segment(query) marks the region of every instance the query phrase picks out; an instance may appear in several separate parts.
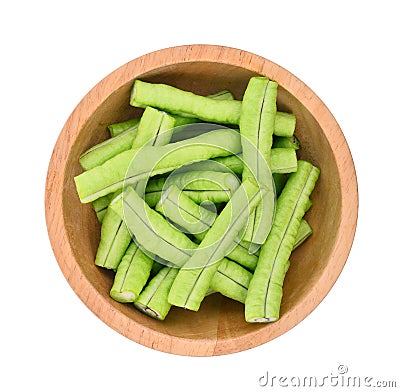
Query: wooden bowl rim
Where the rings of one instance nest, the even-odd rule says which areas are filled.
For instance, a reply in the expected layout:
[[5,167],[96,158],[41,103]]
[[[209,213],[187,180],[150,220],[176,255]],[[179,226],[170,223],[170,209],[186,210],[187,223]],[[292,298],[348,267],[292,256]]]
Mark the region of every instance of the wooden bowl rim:
[[[129,62],[115,70],[94,86],[75,108],[67,120],[58,138],[51,157],[46,180],[45,201],[46,223],[52,248],[60,268],[71,287],[88,308],[110,327],[130,339],[143,345],[162,351],[181,355],[206,356],[227,354],[245,350],[267,342],[277,337],[294,327],[316,308],[333,286],[345,265],[354,239],[358,213],[358,189],[355,169],[350,151],[340,127],[327,107],[311,89],[287,70],[273,62],[255,54],[238,49],[224,46],[198,44],[172,47],[163,49],[146,54]],[[236,338],[216,339],[190,339],[168,335],[152,329],[135,321],[118,311],[100,295],[78,266],[68,239],[65,220],[62,211],[62,196],[66,165],[68,155],[77,136],[82,128],[95,111],[114,91],[143,74],[162,67],[187,62],[217,62],[244,68],[277,81],[281,86],[298,99],[313,116],[323,130],[326,138],[332,148],[339,174],[342,204],[338,233],[325,269],[308,294],[281,318],[277,328],[259,329]],[[164,344],[154,344],[162,340]],[[49,213],[58,210],[59,214]]]

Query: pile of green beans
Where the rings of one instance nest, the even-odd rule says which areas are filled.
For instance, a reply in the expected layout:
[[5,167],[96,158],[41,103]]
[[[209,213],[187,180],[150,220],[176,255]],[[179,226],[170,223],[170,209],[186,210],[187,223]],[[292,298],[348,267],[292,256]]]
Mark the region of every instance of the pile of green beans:
[[208,96],[202,96],[167,85],[134,80],[129,104],[144,109],[141,117],[109,125],[110,138],[82,153],[79,159],[83,172],[75,177],[77,193],[82,203],[91,203],[101,225],[100,241],[94,262],[98,267],[114,270],[115,276],[109,295],[116,301],[129,304],[152,317],[163,321],[173,305],[198,312],[204,297],[216,293],[244,304],[244,316],[247,322],[272,322],[279,318],[283,282],[289,266],[291,253],[311,235],[313,230],[304,217],[312,205],[311,196],[320,172],[312,163],[296,158],[302,142],[295,136],[296,120],[294,114],[277,111],[278,84],[267,77],[251,77],[242,100],[237,100],[227,89]]

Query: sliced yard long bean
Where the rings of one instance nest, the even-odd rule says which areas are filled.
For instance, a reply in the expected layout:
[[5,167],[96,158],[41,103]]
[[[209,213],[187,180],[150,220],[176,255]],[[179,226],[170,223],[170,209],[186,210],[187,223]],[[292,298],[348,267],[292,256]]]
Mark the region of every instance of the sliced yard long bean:
[[197,203],[201,203],[208,200],[215,203],[228,202],[235,190],[239,187],[240,183],[236,176],[232,173],[228,173],[207,171],[194,171],[188,172],[179,170],[167,178],[151,179],[147,185],[145,199],[150,207],[154,207],[161,198],[162,190],[167,188],[172,185],[176,185],[180,189],[188,196]]
[[278,200],[276,213],[273,226],[266,242],[262,246],[257,266],[249,286],[245,304],[245,317],[247,322],[271,322],[279,318],[279,312],[282,295],[282,287],[290,254],[294,246],[300,222],[307,208],[309,197],[319,176],[319,169],[305,161],[298,161],[298,171],[291,175]]
[[131,148],[132,144],[137,132],[137,125],[136,125],[112,138],[108,139],[101,143],[94,146],[82,154],[79,159],[80,164],[84,170],[89,170],[93,168],[102,164],[113,157]]
[[114,212],[111,208],[108,207],[102,223],[100,241],[97,251],[95,261],[95,265],[110,269],[116,269],[118,266],[128,247],[131,240],[131,236],[125,224],[118,214]]
[[110,296],[117,301],[125,303],[134,301],[145,286],[152,270],[153,260],[138,248],[137,244],[132,242],[122,259],[117,269],[113,285],[110,292]]
[[[175,122],[174,118],[165,113],[149,107],[147,107],[144,112],[139,123],[137,134],[133,142],[132,147],[133,149],[148,146],[163,146],[169,143],[171,139]],[[134,184],[135,191],[143,198],[148,180],[144,179]]]
[[227,257],[228,258],[232,260],[241,265],[249,270],[254,271],[257,265],[258,261],[258,255],[256,254],[250,253],[250,250],[244,246],[241,242],[235,242],[237,245],[233,250],[226,255]]
[[277,112],[276,119],[275,117],[275,122],[274,133],[276,136],[289,137],[293,136],[295,130],[296,122],[296,118],[293,114],[289,113],[281,112]]
[[[206,97],[194,94],[190,92],[181,90],[174,87],[163,84],[154,84],[136,80],[131,91],[131,98],[130,102],[132,106],[141,107],[152,106],[169,112],[187,116],[193,116],[205,121],[209,121],[218,123],[239,124],[242,102],[235,100],[223,98],[220,103],[213,103],[210,96]],[[296,118],[292,113],[278,112],[276,118],[274,125],[274,133],[278,136],[292,136],[295,130]],[[215,97],[214,97],[214,102],[219,100]]]
[[241,105],[240,101],[232,100],[218,100],[194,94],[190,92],[181,90],[171,86],[163,84],[155,84],[147,83],[139,80],[135,80],[131,93],[130,105],[139,107],[152,106],[173,113],[190,115],[205,121],[230,124],[237,124],[240,116]]
[[[230,91],[226,90],[222,90],[218,92],[210,95],[207,95],[207,98],[209,98],[217,100],[234,100],[234,96],[233,95]],[[188,113],[181,112],[177,112],[177,116],[178,115],[183,118],[193,118],[197,121],[195,122],[202,121],[198,119],[193,115]]]
[[[259,251],[251,253],[250,248],[251,243],[246,243],[245,241],[241,241],[237,237],[232,241],[235,245],[232,251],[231,251],[225,256],[232,260],[250,270],[254,271],[256,267],[258,261]],[[204,239],[206,232],[201,233],[194,235],[195,239],[200,242]]]
[[[187,232],[192,234],[201,242],[204,238],[208,229],[211,227],[216,217],[215,212],[209,210],[197,204],[183,193],[174,185],[166,190],[156,207],[157,212],[158,211]],[[256,255],[249,253],[248,249],[236,238],[233,241],[235,247],[225,256],[252,270],[255,269],[258,259]]]
[[239,153],[241,149],[240,136],[237,132],[227,129],[213,131],[195,138],[159,147],[145,147],[138,150],[132,149],[119,154],[102,164],[75,177],[75,183],[81,202],[87,203],[122,188],[123,184],[132,184],[152,176],[169,172],[180,166],[197,161]]
[[260,188],[251,178],[243,182],[217,218],[192,257],[188,260],[180,270],[173,284],[169,293],[168,300],[171,304],[192,310],[197,311],[208,289],[213,276],[222,260],[233,248],[233,241],[238,235],[245,225],[249,215],[260,201],[265,190]]
[[253,276],[253,274],[238,264],[225,258],[221,263],[217,271],[211,280],[210,287],[213,291],[218,292],[227,297],[236,300],[244,304],[249,284]]
[[[279,173],[289,173],[293,172],[297,170],[297,159],[296,154],[292,147],[287,147],[285,148],[282,147],[278,148],[271,148],[271,170],[272,174]],[[221,163],[220,170],[223,170],[224,166],[229,170],[236,174],[241,175],[243,171],[243,159],[242,154],[238,154],[220,158],[216,158],[211,161],[205,161],[204,164],[211,162],[211,166],[213,162]],[[218,170],[218,166],[213,166],[214,170]],[[203,163],[201,162],[194,164],[199,166]]]
[[100,223],[103,221],[108,206],[113,198],[113,193],[111,193],[93,201],[92,206],[95,212]]
[[[168,177],[165,183],[165,186],[175,185],[180,189],[181,189],[193,200],[197,203],[200,203],[205,200],[209,200],[215,202],[227,201],[237,189],[241,183],[233,173],[227,173],[211,171],[203,171],[179,172],[179,170],[172,175]],[[209,198],[206,196],[211,195]]]
[[164,267],[153,277],[149,283],[140,294],[134,304],[138,309],[152,317],[160,320],[164,320],[172,305],[168,301],[168,295],[171,286],[178,273],[179,269],[175,268]]
[[222,190],[226,192],[231,196],[236,190],[239,187],[240,183],[238,179],[234,174],[221,172],[209,171],[201,171],[181,172],[178,170],[168,177],[165,183],[166,186],[175,185],[180,189],[187,191],[198,191],[204,189],[211,191],[212,189],[217,191]]
[[148,145],[152,146],[168,144],[171,138],[175,122],[174,118],[165,113],[150,107],[147,107],[142,116],[139,123],[136,136],[132,144],[132,148],[135,149]]
[[111,124],[108,127],[111,137],[115,137],[122,133],[126,132],[127,130],[131,130],[132,128],[136,128],[140,120],[140,118],[134,118],[129,120],[117,123]]
[[[259,162],[260,158],[264,158],[270,167],[270,157],[272,145],[275,120],[277,109],[276,110],[277,83],[264,77],[252,77],[249,82],[243,97],[242,111],[239,124],[242,137],[243,155],[243,159],[247,167],[243,169],[247,177],[251,175],[257,178],[262,167]],[[256,151],[260,153],[260,157],[250,155],[254,153],[254,149],[247,145],[249,142],[256,147]]]
[[[94,146],[82,154],[79,159],[81,165],[84,170],[89,170],[102,164],[117,155],[134,147],[141,147],[151,140],[153,141],[153,145],[160,145],[167,144],[170,140],[175,123],[172,119],[172,117],[165,114],[159,116],[159,127],[152,133],[153,128],[149,127],[154,120],[156,109],[149,108],[148,112],[152,112],[152,115],[145,112],[141,118],[142,126],[139,126],[140,123],[134,119],[126,123],[126,126],[121,125],[125,123],[117,124],[115,126],[120,125],[119,129],[123,129],[123,132],[117,132],[116,136],[106,140],[103,142]],[[157,144],[158,138],[162,139]]]
[[[270,188],[273,183],[271,168],[271,151],[276,112],[277,83],[270,80],[264,77],[254,77],[250,79],[243,98],[242,110],[239,123],[242,143],[244,166],[242,176],[243,180],[253,177],[263,185]],[[261,204],[255,211],[249,221],[244,237],[245,240],[257,244],[262,244],[266,239],[272,225],[275,207],[275,196],[274,192],[267,192]]]
[[[247,291],[251,280],[253,276],[252,272],[249,271],[238,264],[227,259],[225,259],[219,267],[217,272],[214,276],[210,285],[210,289],[214,292],[219,292],[225,296],[236,300],[245,304],[245,299],[247,295]],[[308,223],[302,218],[293,249],[293,250],[302,244],[311,234],[312,230]],[[285,272],[289,268],[290,262],[287,262],[284,266]]]
[[237,154],[239,155],[233,155],[225,157],[217,158],[210,162],[216,162],[221,165],[222,168],[225,167],[229,170],[238,175],[242,175],[243,169],[243,161],[242,154]]
[[[163,216],[149,207],[141,197],[129,186],[123,193],[123,197],[120,199],[123,204],[123,218],[129,230],[143,249],[156,255],[179,266],[185,263],[192,255],[197,246],[186,235],[166,221]],[[121,215],[121,206],[118,202],[110,205],[117,214]]]
[[[172,306],[168,301],[168,295],[171,287],[180,269],[165,267],[159,270],[144,289],[136,300],[134,304],[138,309],[150,316],[157,319],[164,320]],[[244,303],[248,285],[251,278],[252,274],[232,261],[227,259],[223,259],[211,282],[210,288],[205,295],[209,295],[215,292],[219,292],[228,297]]]
[[186,231],[191,234],[195,234],[203,232],[210,228],[216,218],[216,213],[205,208],[193,202],[194,201],[180,191],[180,190],[176,185],[172,185],[164,192],[160,200],[156,206],[156,210],[168,218]]
[[273,148],[271,151],[271,169],[272,173],[291,173],[297,171],[297,158],[295,149],[291,148]]

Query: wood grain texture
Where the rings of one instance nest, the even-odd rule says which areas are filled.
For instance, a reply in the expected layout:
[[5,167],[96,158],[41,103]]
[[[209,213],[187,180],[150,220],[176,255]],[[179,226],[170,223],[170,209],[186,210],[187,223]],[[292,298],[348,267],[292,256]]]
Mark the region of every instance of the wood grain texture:
[[[283,334],[301,321],[322,301],[337,279],[347,259],[354,237],[358,211],[358,194],[355,170],[350,151],[338,124],[327,108],[314,92],[288,71],[274,63],[257,55],[233,48],[205,45],[191,45],[165,49],[148,54],[123,65],[97,84],[83,99],[71,114],[61,132],[54,149],[48,169],[45,198],[47,227],[52,247],[59,266],[72,288],[89,309],[112,328],[133,341],[161,351],[183,355],[198,356],[221,355],[245,350],[267,342]],[[132,306],[115,302],[109,296],[114,274],[93,265],[99,238],[100,227],[91,206],[80,204],[72,177],[81,172],[77,157],[84,151],[107,137],[106,126],[111,123],[128,119],[140,115],[141,111],[129,106],[129,95],[133,80],[137,78],[151,82],[166,83],[204,95],[224,89],[230,89],[237,99],[241,99],[249,78],[257,74],[267,76],[279,83],[278,109],[295,113],[297,120],[296,134],[302,142],[301,157],[310,161],[321,169],[321,175],[312,197],[314,203],[306,218],[314,229],[314,235],[292,254],[290,268],[285,280],[280,319],[275,323],[254,325],[245,323],[243,305],[214,294],[206,299],[197,313],[174,308],[163,323],[142,314]]]

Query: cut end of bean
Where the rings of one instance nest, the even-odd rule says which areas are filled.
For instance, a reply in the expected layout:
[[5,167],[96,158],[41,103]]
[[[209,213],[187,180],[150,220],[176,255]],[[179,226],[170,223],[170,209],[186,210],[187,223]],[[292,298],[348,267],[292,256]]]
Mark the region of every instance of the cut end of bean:
[[117,292],[111,291],[110,294],[111,297],[118,302],[125,303],[129,303],[134,302],[134,301],[136,298],[135,294],[131,292],[127,291],[120,293],[122,292]]
[[277,320],[277,318],[271,317],[267,318],[263,317],[257,317],[259,318],[254,318],[247,320],[248,322],[253,323],[269,323],[273,322]]
[[135,302],[134,305],[136,308],[145,314],[153,318],[160,320],[164,320],[160,313],[155,310],[150,308],[147,306],[137,302]]

